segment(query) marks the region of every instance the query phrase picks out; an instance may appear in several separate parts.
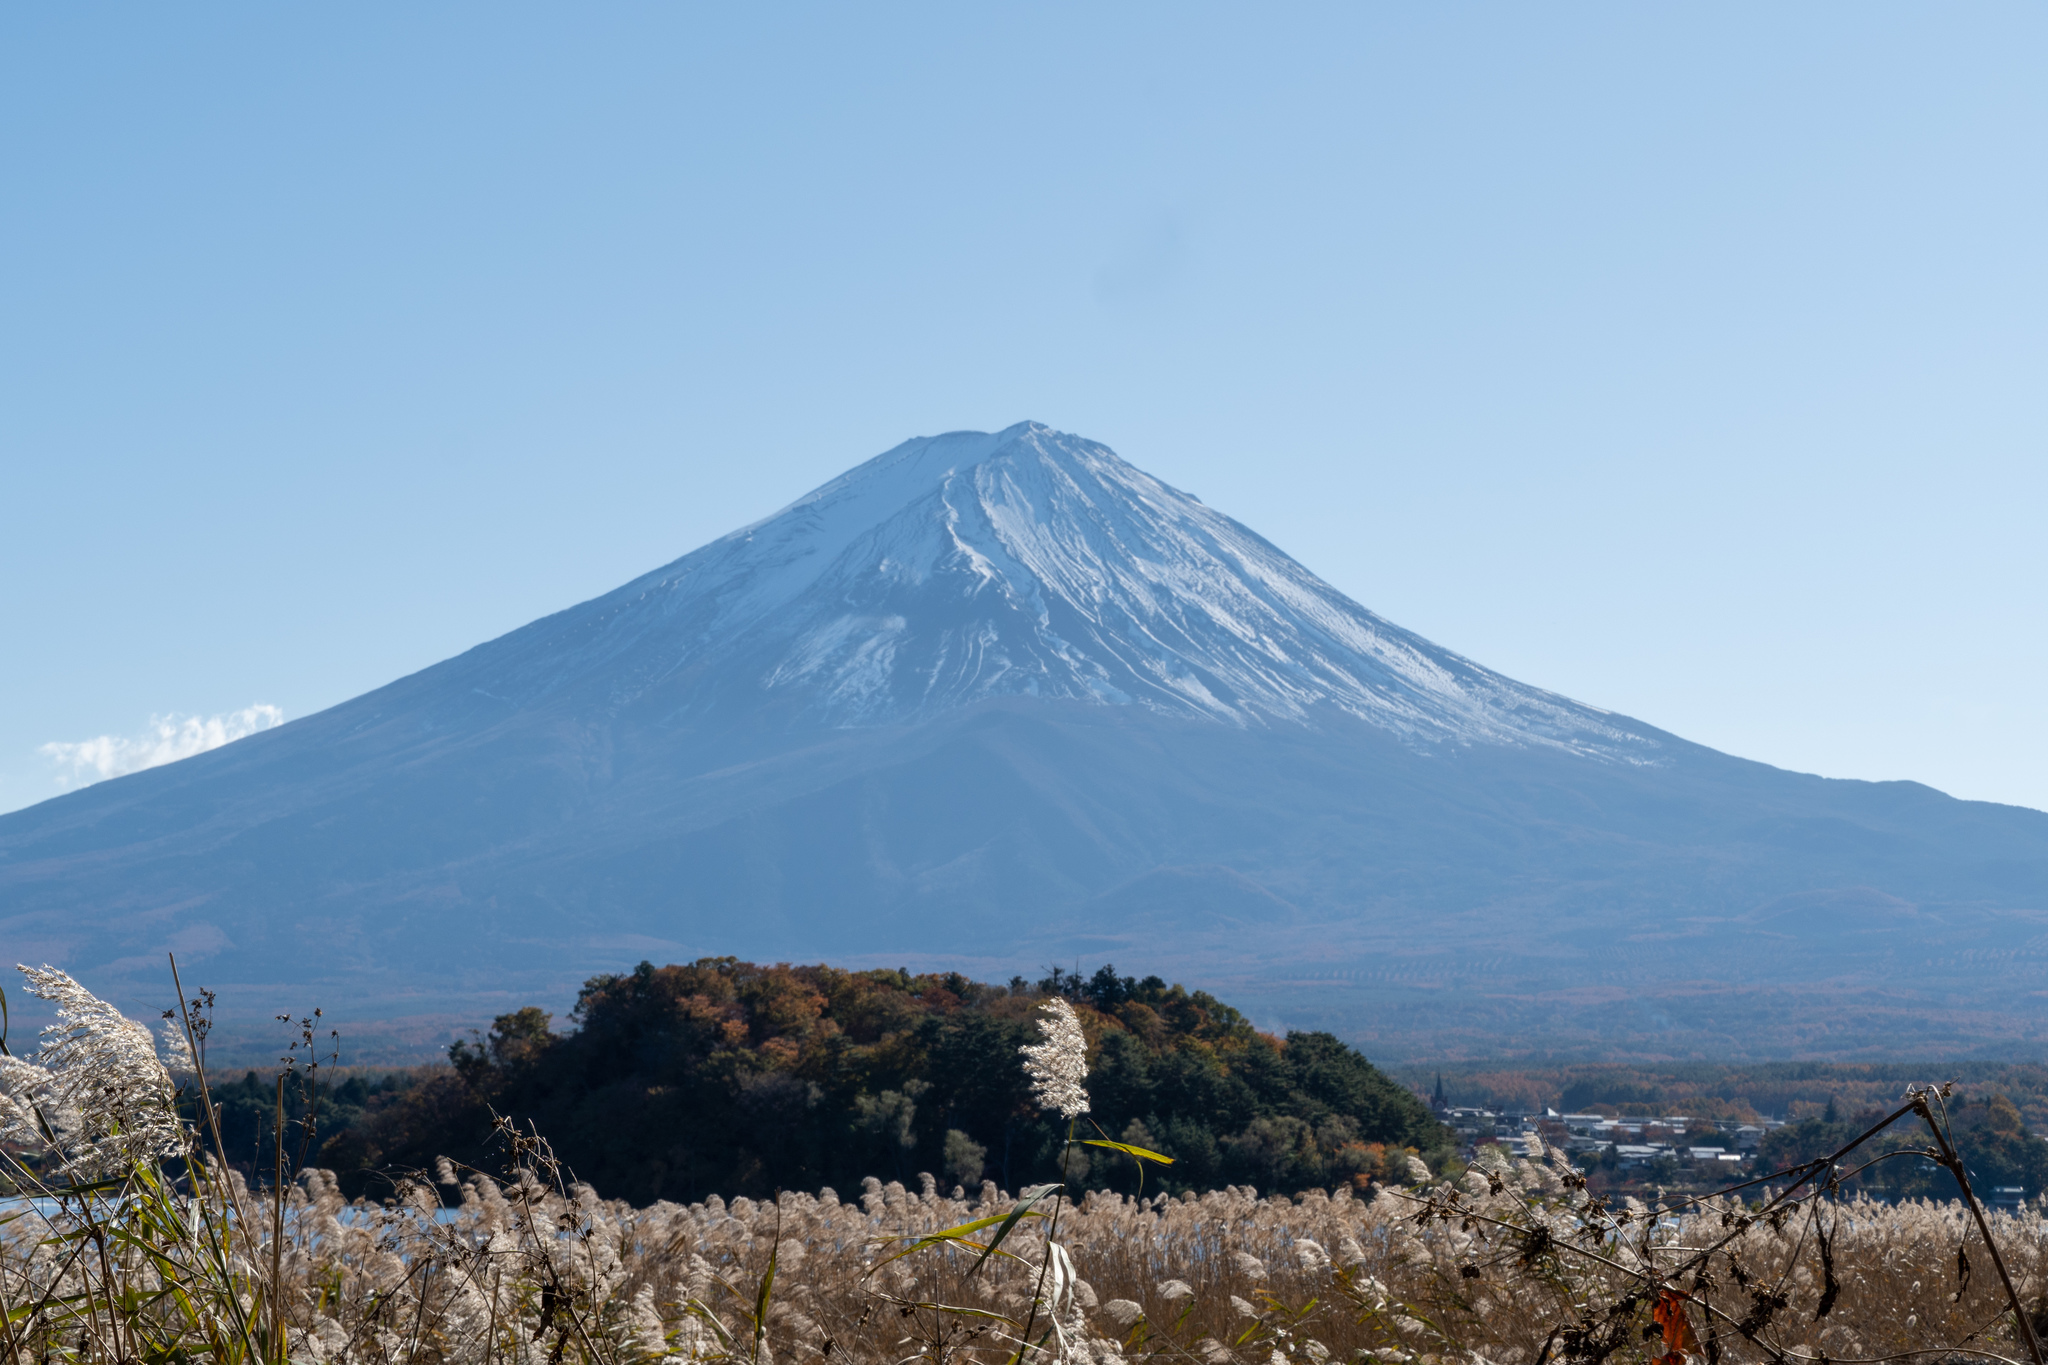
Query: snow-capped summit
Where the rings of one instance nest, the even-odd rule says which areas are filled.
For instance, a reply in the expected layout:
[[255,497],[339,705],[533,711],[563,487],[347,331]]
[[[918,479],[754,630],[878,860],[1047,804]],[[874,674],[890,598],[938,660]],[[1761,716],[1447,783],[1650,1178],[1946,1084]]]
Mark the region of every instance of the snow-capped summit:
[[1658,745],[1600,712],[1503,677],[1375,616],[1242,525],[1125,462],[1105,446],[1027,421],[996,433],[960,432],[908,441],[818,488],[767,519],[722,538],[612,593],[522,631],[472,660],[492,694],[529,700],[601,672],[612,699],[657,697],[678,721],[786,696],[806,720],[839,727],[911,722],[989,698],[1025,696],[1125,707],[1240,726],[1311,723],[1320,708],[1335,708],[1419,742],[1532,743],[1630,761],[1653,761]]

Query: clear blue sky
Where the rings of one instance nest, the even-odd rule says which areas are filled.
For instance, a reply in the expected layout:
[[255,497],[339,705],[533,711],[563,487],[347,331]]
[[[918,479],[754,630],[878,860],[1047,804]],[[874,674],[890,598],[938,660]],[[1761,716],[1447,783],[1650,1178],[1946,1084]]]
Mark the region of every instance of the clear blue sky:
[[2048,807],[2048,473],[2048,11],[2038,5],[718,6],[14,5],[0,22],[0,809],[57,791],[44,742],[139,734],[154,714],[220,715],[263,702],[303,716],[623,581],[750,519],[908,435],[1034,419],[1090,436],[1250,524],[1368,606],[1492,667],[1742,755],[1825,775],[1920,779],[1957,794]]

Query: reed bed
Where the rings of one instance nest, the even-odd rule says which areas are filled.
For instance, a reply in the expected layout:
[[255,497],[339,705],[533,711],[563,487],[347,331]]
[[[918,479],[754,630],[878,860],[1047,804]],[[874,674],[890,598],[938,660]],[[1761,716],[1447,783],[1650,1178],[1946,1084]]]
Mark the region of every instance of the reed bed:
[[[974,1194],[876,1184],[844,1201],[832,1191],[640,1208],[600,1199],[584,1186],[549,1187],[535,1170],[505,1182],[470,1173],[455,1186],[415,1183],[387,1202],[344,1201],[329,1174],[308,1170],[289,1191],[281,1256],[289,1357],[295,1361],[407,1362],[902,1359],[1003,1362],[1017,1349],[1000,1322],[916,1306],[942,1303],[1017,1319],[1031,1301],[1045,1240],[1037,1230],[1016,1236],[1016,1259],[967,1275],[975,1253],[960,1246],[876,1264],[919,1237],[1007,1211],[1016,1201],[989,1186]],[[1562,1252],[1527,1256],[1526,1237],[1436,1221],[1417,1227],[1415,1193],[1264,1198],[1236,1188],[1178,1200],[1091,1193],[1063,1213],[1059,1235],[1078,1272],[1066,1360],[1189,1359],[1211,1363],[1348,1360],[1515,1365],[1587,1353],[1562,1349],[1560,1330],[1598,1316],[1638,1289],[1641,1279]],[[1749,1229],[1737,1254],[1753,1285],[1781,1286],[1785,1301],[1753,1344],[1724,1323],[1716,1351],[1734,1362],[1789,1357],[1849,1361],[1957,1348],[2022,1360],[1997,1279],[1984,1268],[1960,1284],[1956,1251],[1970,1244],[1970,1217],[1960,1204],[1820,1202],[1840,1298],[1817,1318],[1824,1285],[1812,1214]],[[16,1359],[115,1359],[86,1320],[99,1287],[97,1259],[64,1256],[71,1219],[18,1216],[8,1225],[0,1271],[10,1306],[50,1305],[13,1325]],[[1747,1209],[1720,1199],[1653,1223],[1645,1259],[1673,1266]],[[113,1266],[125,1310],[156,1317],[157,1357],[188,1330],[175,1303],[145,1301],[166,1279],[132,1257]],[[2016,1280],[2038,1295],[2048,1260],[2039,1216],[1991,1216]],[[1667,1355],[1647,1301],[1629,1319],[1610,1358],[1637,1362]],[[256,1236],[234,1266],[256,1311],[272,1244]],[[1707,1294],[1739,1321],[1755,1309],[1724,1263]],[[181,1343],[191,1356],[207,1352],[203,1333]]]

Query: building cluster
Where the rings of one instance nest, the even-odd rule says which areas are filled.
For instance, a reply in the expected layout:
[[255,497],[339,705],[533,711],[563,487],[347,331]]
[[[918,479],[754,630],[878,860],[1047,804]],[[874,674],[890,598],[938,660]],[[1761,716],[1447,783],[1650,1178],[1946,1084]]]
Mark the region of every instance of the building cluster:
[[[1431,1102],[1437,1118],[1457,1134],[1463,1159],[1472,1160],[1481,1144],[1497,1143],[1517,1157],[1527,1158],[1532,1136],[1548,1147],[1565,1149],[1576,1165],[1634,1169],[1667,1159],[1685,1165],[1687,1178],[1710,1180],[1722,1170],[1729,1174],[1727,1184],[1769,1173],[1756,1168],[1757,1149],[1767,1132],[1785,1126],[1784,1120],[1764,1119],[1751,1123],[1677,1115],[1650,1117],[1611,1117],[1596,1113],[1560,1113],[1552,1109],[1499,1111],[1447,1104],[1440,1079]],[[1976,1197],[1990,1207],[2016,1214],[2027,1206],[2028,1190],[2018,1185],[1975,1186]],[[1645,1172],[1656,1179],[1666,1178],[1662,1172]]]
[[1562,1114],[1547,1108],[1537,1112],[1499,1111],[1445,1104],[1438,1095],[1436,1116],[1458,1135],[1462,1149],[1469,1158],[1482,1143],[1498,1143],[1519,1156],[1526,1156],[1532,1137],[1569,1152],[1580,1165],[1611,1153],[1615,1164],[1625,1169],[1667,1158],[1686,1163],[1714,1163],[1733,1173],[1746,1169],[1766,1131],[1783,1125],[1777,1119],[1748,1123],[1708,1120],[1681,1115],[1650,1117],[1611,1117],[1596,1113]]

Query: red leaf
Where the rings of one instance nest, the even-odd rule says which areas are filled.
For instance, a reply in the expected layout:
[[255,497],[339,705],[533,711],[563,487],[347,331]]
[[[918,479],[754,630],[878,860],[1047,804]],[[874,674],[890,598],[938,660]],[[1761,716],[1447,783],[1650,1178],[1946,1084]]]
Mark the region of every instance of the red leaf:
[[1653,1319],[1662,1330],[1667,1354],[1660,1361],[1660,1365],[1684,1365],[1684,1356],[1689,1353],[1697,1354],[1700,1349],[1685,1312],[1686,1296],[1677,1289],[1665,1289],[1653,1308]]

